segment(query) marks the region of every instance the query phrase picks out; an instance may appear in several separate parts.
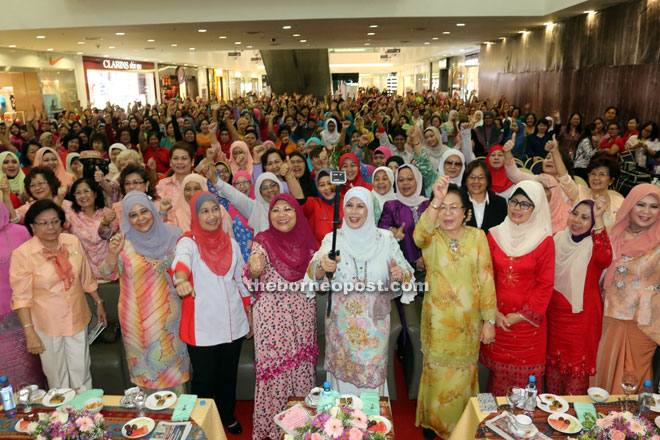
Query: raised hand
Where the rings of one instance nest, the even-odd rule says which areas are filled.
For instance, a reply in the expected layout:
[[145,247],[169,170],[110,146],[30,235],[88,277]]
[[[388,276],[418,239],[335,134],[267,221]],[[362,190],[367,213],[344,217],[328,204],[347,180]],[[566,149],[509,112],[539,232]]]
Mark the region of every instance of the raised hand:
[[107,225],[108,225],[113,222],[116,218],[117,217],[116,212],[112,209],[108,209],[104,211],[103,222]]
[[392,281],[399,282],[403,281],[404,273],[403,269],[397,264],[396,259],[395,261],[394,259],[390,261],[390,269],[389,267],[390,274],[390,278]]
[[108,253],[116,256],[120,253],[124,246],[125,238],[123,233],[118,233],[113,236],[109,241]]
[[94,173],[94,178],[95,182],[100,183],[104,182],[105,176],[98,166],[97,166]]
[[250,273],[251,278],[255,279],[259,277],[263,271],[265,267],[265,257],[262,252],[258,251],[252,253],[249,257],[248,262]]
[[514,147],[515,145],[515,141],[512,139],[508,141],[503,145],[503,151],[506,153],[510,153]]
[[159,212],[162,214],[166,214],[168,212],[172,209],[172,200],[166,197],[161,199]]
[[280,170],[280,176],[285,177],[289,174],[292,170],[291,162],[289,157],[286,157],[286,162],[281,165],[279,172]]
[[157,165],[154,158],[152,156],[147,162],[147,166],[150,170],[155,171],[157,167]]
[[335,260],[330,259],[328,255],[323,255],[320,264],[323,270],[327,273],[333,273],[335,272],[337,268],[337,264],[341,259],[338,255]]
[[351,122],[348,120],[344,120],[342,123],[342,127],[347,130],[351,126]]
[[553,134],[552,139],[546,143],[545,148],[546,151],[551,152],[557,151],[557,146],[558,144],[556,140],[556,135]]
[[261,161],[262,156],[266,150],[267,148],[263,144],[261,145],[255,146],[253,150],[253,159],[254,163],[260,163]]
[[194,289],[192,285],[189,281],[184,281],[176,286],[176,290],[178,295],[183,298],[189,295],[191,295],[193,299],[194,297],[195,299],[195,293]]
[[448,189],[450,182],[449,176],[439,176],[436,180],[433,185],[433,198],[436,204],[440,204],[445,198],[447,194]]
[[400,227],[396,228],[391,228],[392,234],[393,232],[394,238],[398,241],[399,241],[403,240],[405,236],[404,231],[405,226],[405,222],[403,223],[402,223]]

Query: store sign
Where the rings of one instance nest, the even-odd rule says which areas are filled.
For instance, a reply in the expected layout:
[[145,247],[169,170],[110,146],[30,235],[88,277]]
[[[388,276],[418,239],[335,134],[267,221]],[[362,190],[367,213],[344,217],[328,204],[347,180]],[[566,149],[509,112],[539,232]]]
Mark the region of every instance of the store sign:
[[131,61],[118,60],[105,59],[102,61],[102,65],[105,69],[116,70],[142,70],[142,64]]

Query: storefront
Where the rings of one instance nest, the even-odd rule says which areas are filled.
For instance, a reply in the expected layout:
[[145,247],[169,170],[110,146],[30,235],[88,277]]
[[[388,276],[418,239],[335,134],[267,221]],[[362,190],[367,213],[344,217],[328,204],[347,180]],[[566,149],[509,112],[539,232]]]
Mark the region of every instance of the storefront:
[[90,57],[83,57],[83,64],[85,75],[87,94],[90,105],[104,108],[107,102],[114,104],[124,105],[138,101],[144,104],[157,104],[154,64],[137,61]]

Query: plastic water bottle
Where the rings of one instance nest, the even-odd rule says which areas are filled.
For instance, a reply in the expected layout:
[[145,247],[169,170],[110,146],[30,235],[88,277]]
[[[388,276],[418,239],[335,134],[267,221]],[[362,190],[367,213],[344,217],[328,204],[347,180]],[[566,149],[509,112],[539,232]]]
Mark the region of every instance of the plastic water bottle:
[[323,384],[323,390],[320,395],[319,401],[319,405],[317,407],[317,411],[322,411],[330,408],[333,406],[332,403],[335,400],[332,397],[331,385],[329,381],[325,381]]
[[529,376],[529,381],[525,388],[525,401],[523,407],[523,414],[527,415],[533,419],[535,411],[536,405],[537,389],[535,375]]
[[653,394],[651,384],[651,380],[645,380],[643,385],[640,390],[638,396],[638,402],[639,410],[640,414],[645,413],[649,411],[649,406],[653,406]]
[[4,410],[5,417],[12,418],[16,416],[17,410],[14,398],[13,390],[12,386],[8,382],[7,376],[0,376],[0,397],[1,397]]

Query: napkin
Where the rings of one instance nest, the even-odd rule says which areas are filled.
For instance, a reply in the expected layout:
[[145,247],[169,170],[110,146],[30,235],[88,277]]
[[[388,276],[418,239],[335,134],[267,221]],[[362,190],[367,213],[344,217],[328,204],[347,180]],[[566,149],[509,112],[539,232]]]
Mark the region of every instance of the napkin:
[[360,398],[363,403],[362,411],[368,416],[380,415],[380,397],[378,393],[374,392],[362,392]]
[[197,395],[185,394],[181,394],[178,398],[176,406],[172,415],[171,421],[176,422],[184,421],[188,421],[192,412],[197,401]]
[[95,398],[101,397],[104,395],[104,391],[101,389],[91,389],[83,392],[68,402],[58,407],[57,410],[61,411],[63,407],[68,405],[72,406],[77,409],[83,409],[85,402],[90,399]]
[[595,407],[592,403],[584,402],[574,402],[573,405],[576,412],[577,416],[581,423],[584,422],[586,413],[591,413],[597,420],[597,413]]

